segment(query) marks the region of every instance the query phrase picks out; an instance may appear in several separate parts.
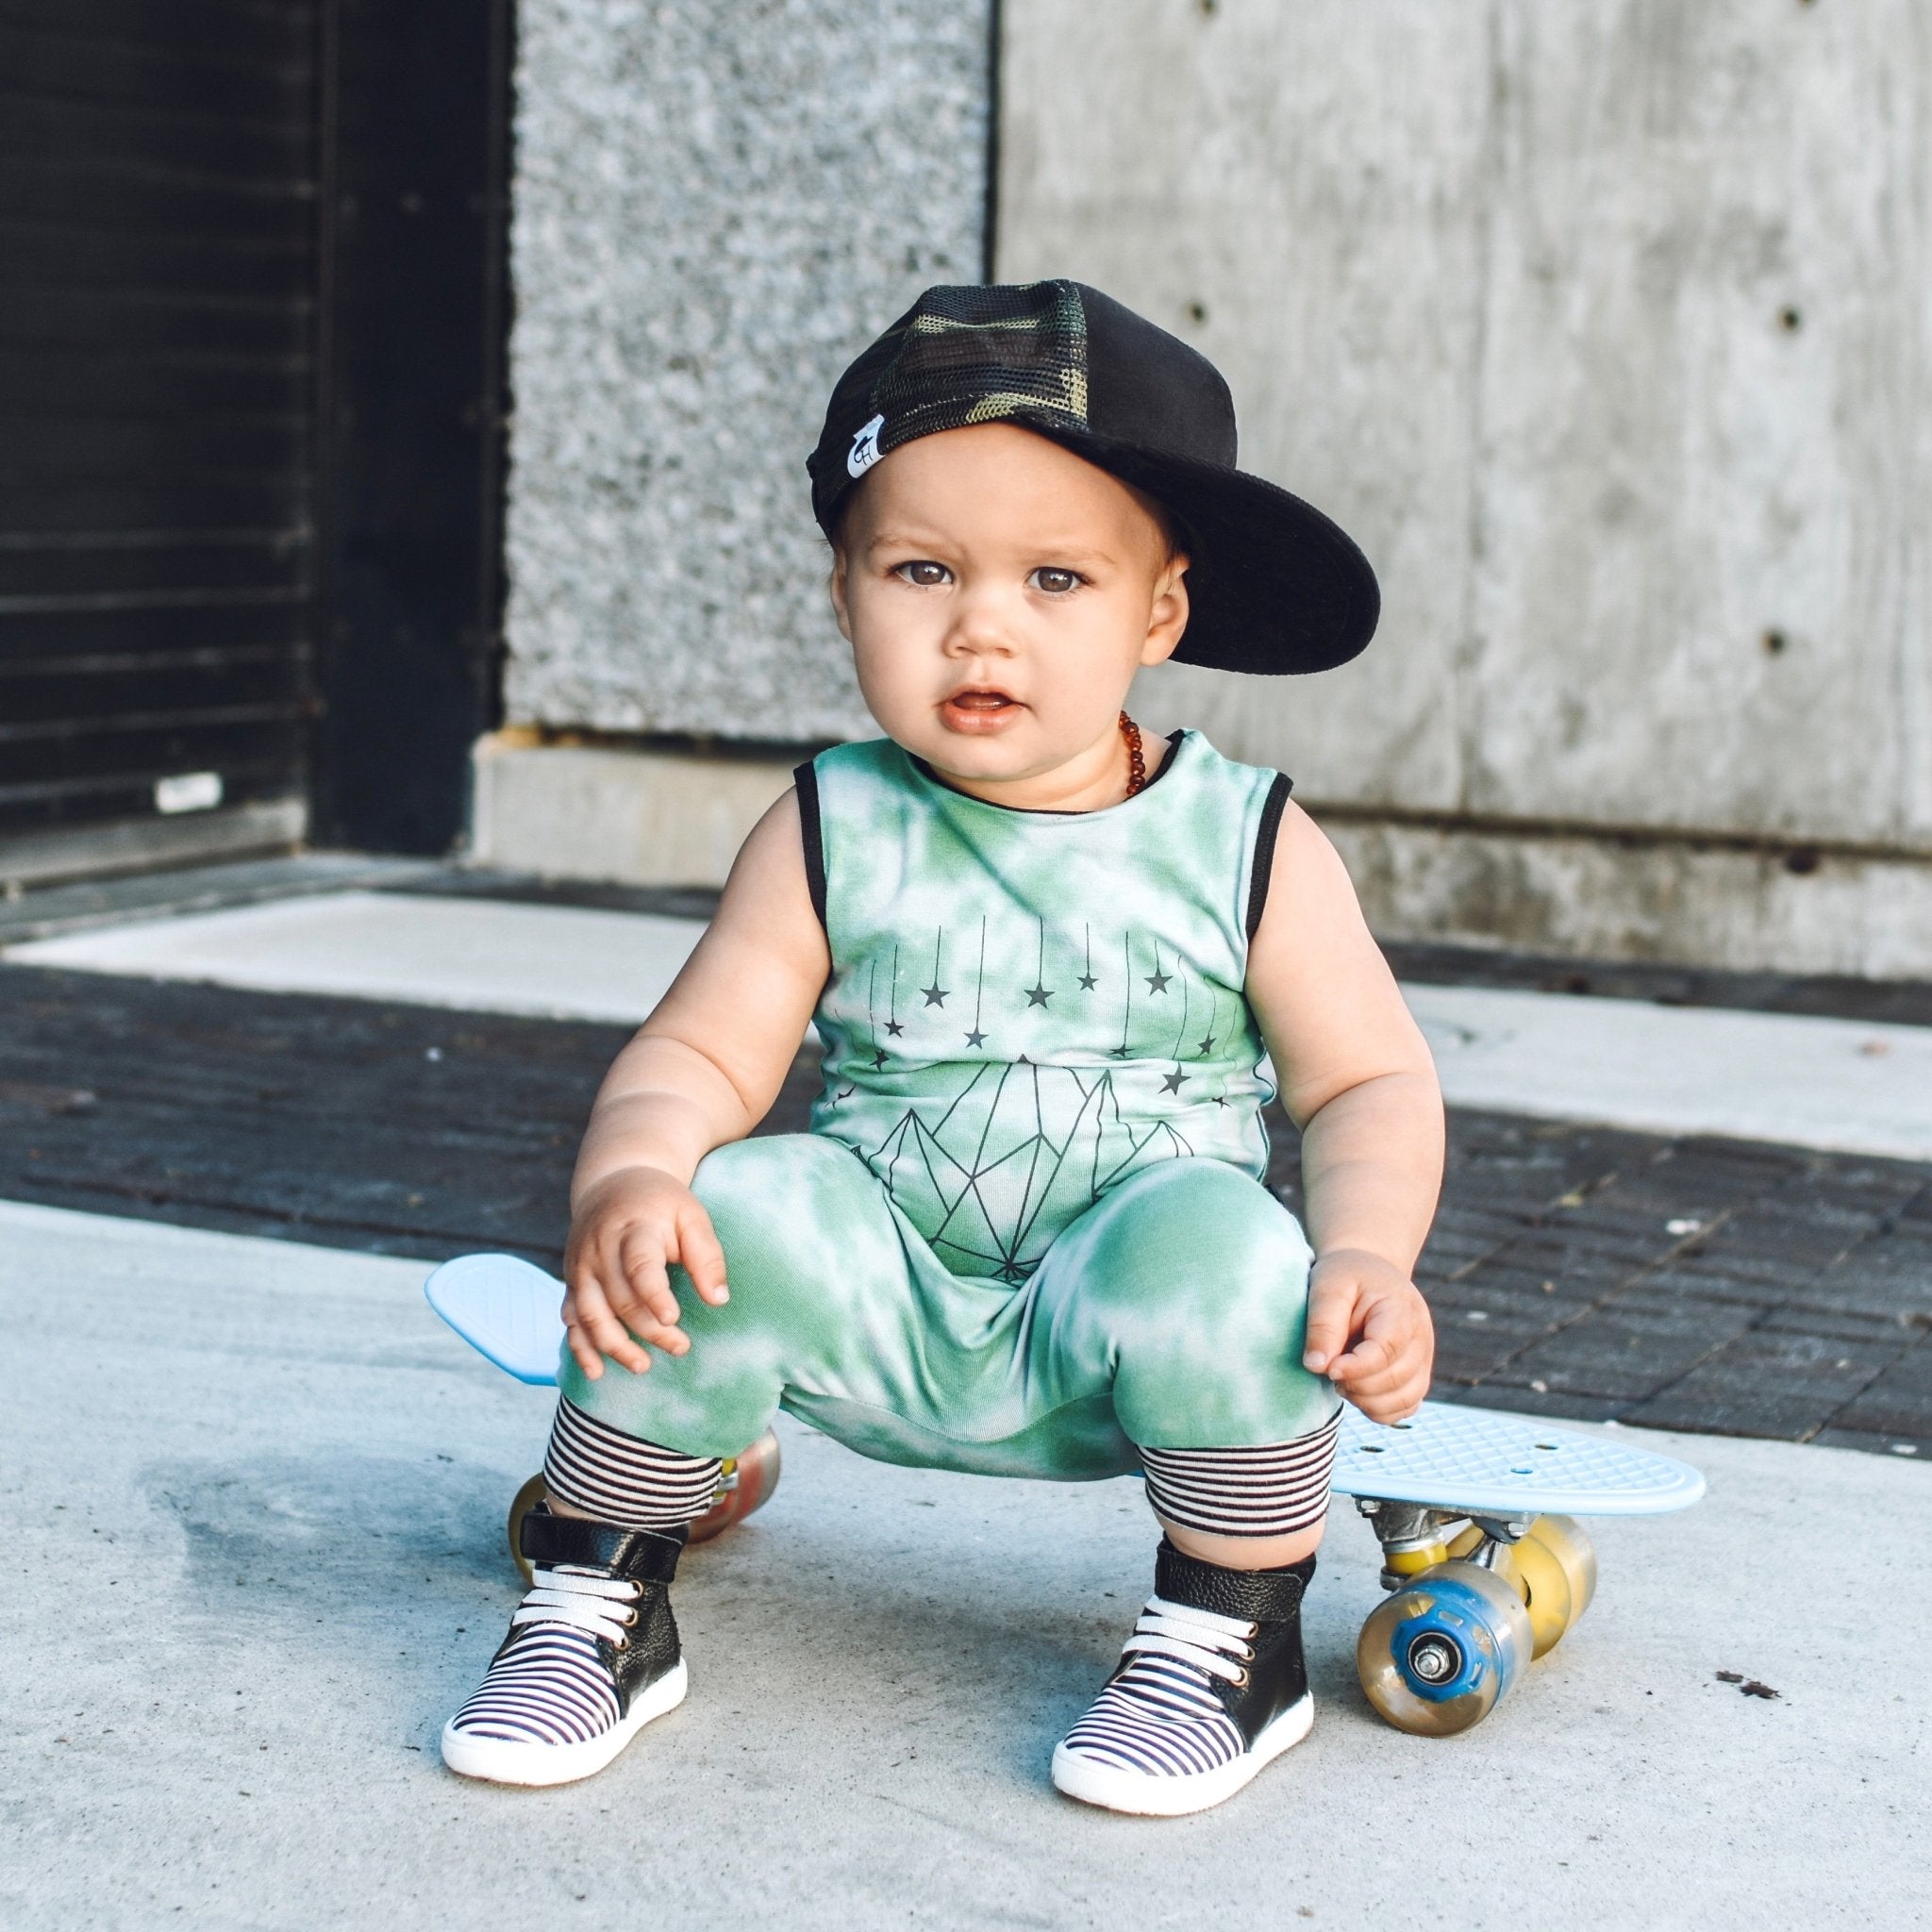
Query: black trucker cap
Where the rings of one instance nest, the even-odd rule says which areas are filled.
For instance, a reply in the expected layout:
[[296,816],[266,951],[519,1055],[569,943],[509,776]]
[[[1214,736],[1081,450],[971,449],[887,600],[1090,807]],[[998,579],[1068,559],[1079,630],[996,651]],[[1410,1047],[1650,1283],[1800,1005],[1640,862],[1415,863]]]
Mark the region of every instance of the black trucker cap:
[[1359,549],[1331,519],[1281,488],[1236,468],[1237,432],[1231,394],[1217,369],[1195,350],[1095,289],[1060,278],[1028,285],[934,286],[849,366],[835,387],[818,446],[808,460],[816,519],[830,537],[848,495],[874,462],[917,437],[985,422],[1008,421],[1044,436],[1157,500],[1174,517],[1189,556],[1190,620],[1174,658],[1213,668],[1258,674],[1312,673],[1354,658],[1373,637],[1380,608],[1375,576]]

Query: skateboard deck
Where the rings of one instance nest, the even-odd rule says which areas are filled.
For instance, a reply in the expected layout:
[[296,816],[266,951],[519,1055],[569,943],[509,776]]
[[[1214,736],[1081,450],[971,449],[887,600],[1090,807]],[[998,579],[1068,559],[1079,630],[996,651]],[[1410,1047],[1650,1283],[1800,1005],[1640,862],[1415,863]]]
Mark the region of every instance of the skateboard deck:
[[523,1383],[533,1385],[556,1385],[564,1333],[560,1311],[564,1284],[531,1263],[509,1255],[485,1253],[461,1257],[437,1267],[424,1284],[430,1306],[444,1322],[487,1358]]
[[1699,1471],[1674,1458],[1617,1441],[1563,1430],[1529,1419],[1428,1401],[1406,1423],[1376,1424],[1352,1407],[1345,1407],[1332,1488],[1341,1495],[1425,1506],[1436,1510],[1501,1517],[1527,1514],[1623,1515],[1659,1513],[1689,1507],[1703,1496],[1706,1481]]

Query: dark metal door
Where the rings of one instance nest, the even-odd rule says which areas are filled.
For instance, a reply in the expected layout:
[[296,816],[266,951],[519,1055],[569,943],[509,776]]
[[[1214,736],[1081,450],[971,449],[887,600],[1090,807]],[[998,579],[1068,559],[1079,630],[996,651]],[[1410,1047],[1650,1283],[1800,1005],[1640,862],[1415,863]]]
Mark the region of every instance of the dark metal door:
[[408,851],[446,850],[461,827],[465,751],[494,706],[503,175],[508,92],[505,0],[0,0],[0,878],[24,880],[295,842],[308,833]]
[[[127,854],[301,832],[313,684],[316,320],[316,23],[312,7],[204,0],[5,0],[0,6],[0,836],[25,852],[55,851],[46,834],[113,826],[92,848]],[[138,834],[143,823],[206,815],[196,834]]]

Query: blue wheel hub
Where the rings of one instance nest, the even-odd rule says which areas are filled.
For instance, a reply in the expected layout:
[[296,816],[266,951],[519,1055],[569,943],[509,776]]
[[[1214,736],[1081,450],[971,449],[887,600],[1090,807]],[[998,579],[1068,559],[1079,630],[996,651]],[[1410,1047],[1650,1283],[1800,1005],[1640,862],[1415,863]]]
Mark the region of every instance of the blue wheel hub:
[[1495,1679],[1497,1695],[1508,1687],[1507,1652],[1492,1629],[1491,1607],[1477,1592],[1457,1581],[1431,1582],[1427,1606],[1399,1624],[1391,1636],[1390,1650],[1405,1682],[1416,1696],[1432,1703],[1444,1703],[1480,1691],[1488,1681]]

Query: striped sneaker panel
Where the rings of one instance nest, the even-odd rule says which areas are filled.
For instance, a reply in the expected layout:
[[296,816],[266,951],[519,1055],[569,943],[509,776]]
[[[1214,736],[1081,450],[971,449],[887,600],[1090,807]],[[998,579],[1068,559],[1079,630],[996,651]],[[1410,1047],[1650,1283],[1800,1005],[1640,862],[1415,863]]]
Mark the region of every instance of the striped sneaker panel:
[[1064,1748],[1123,1769],[1161,1776],[1187,1775],[1213,1770],[1241,1757],[1246,1746],[1241,1733],[1210,1692],[1204,1677],[1171,1659],[1139,1658],[1109,1684],[1067,1735]]
[[1314,1526],[1325,1514],[1340,1426],[1340,1411],[1322,1428],[1283,1443],[1226,1449],[1141,1449],[1149,1503],[1163,1520],[1208,1534],[1257,1537],[1287,1536]]
[[585,1742],[612,1729],[621,1715],[615,1687],[590,1633],[537,1624],[517,1630],[491,1666],[482,1684],[452,1720],[457,1731],[511,1741],[557,1745]]
[[545,1483],[553,1496],[604,1523],[629,1528],[668,1529],[694,1520],[712,1506],[721,1469],[720,1458],[691,1457],[624,1435],[564,1399],[559,1403],[544,1464]]

